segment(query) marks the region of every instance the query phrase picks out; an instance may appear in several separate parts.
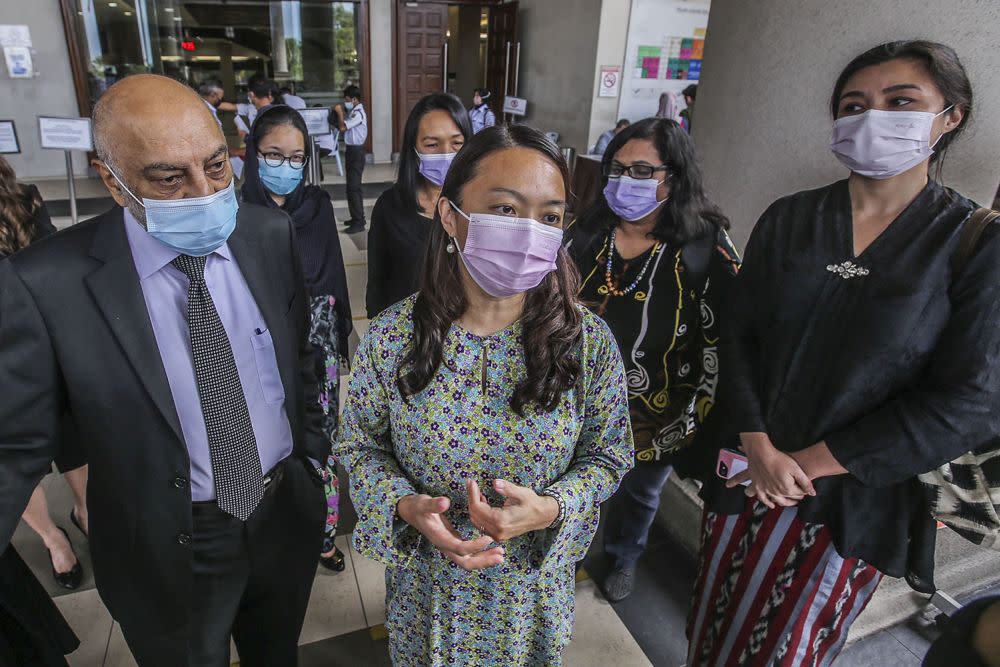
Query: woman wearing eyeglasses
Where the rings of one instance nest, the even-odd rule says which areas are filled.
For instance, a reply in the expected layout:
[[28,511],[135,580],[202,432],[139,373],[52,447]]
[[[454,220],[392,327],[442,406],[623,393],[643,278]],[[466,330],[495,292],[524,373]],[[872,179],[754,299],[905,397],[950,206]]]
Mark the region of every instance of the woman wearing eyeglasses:
[[[307,289],[312,299],[310,341],[316,349],[317,376],[320,380],[320,401],[324,414],[323,431],[333,444],[337,436],[339,407],[339,362],[347,356],[347,338],[353,328],[344,265],[333,208],[328,194],[318,186],[302,183],[307,160],[306,147],[308,131],[299,112],[285,105],[275,105],[258,114],[248,138],[246,164],[246,179],[242,188],[243,201],[279,209],[287,213],[295,226],[297,247]],[[337,572],[345,569],[344,557],[334,545],[338,518],[339,496],[336,463],[332,454],[324,464],[328,506],[327,523],[320,564]]]
[[739,261],[725,231],[729,221],[703,193],[700,170],[688,134],[672,119],[649,118],[634,124],[617,134],[605,151],[602,163],[604,190],[568,232],[570,250],[582,275],[581,300],[608,323],[619,345],[627,373],[630,415],[635,441],[636,464],[606,508],[605,549],[613,564],[603,588],[609,601],[621,601],[633,591],[635,567],[646,545],[648,533],[658,507],[660,492],[673,466],[675,455],[690,444],[697,429],[714,402],[719,367],[717,353],[720,302],[733,281]]

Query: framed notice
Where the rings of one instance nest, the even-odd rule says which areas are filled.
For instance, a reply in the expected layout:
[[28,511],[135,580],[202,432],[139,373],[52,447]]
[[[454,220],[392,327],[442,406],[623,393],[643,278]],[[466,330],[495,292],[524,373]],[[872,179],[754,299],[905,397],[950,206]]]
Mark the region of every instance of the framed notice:
[[299,112],[302,116],[306,124],[309,136],[316,136],[330,134],[331,130],[328,122],[329,110],[321,107],[319,108],[312,108],[300,109]]
[[527,100],[523,98],[519,98],[510,96],[506,96],[504,99],[503,112],[506,113],[518,116],[523,116],[526,114]]
[[0,120],[0,154],[17,154],[21,153],[14,121],[10,120]]
[[40,143],[42,148],[51,149],[89,151],[93,150],[91,123],[90,118],[67,118],[38,116]]
[[621,75],[620,67],[616,66],[602,66],[600,72],[600,78],[599,97],[618,97],[620,89]]

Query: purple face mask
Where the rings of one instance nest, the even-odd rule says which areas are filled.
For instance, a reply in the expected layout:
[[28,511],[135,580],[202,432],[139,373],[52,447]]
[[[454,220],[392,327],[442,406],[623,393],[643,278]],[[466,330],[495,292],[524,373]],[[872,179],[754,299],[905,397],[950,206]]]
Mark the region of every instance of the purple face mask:
[[468,216],[452,203],[454,210],[470,221],[464,249],[459,249],[460,257],[473,280],[488,294],[497,298],[505,298],[528,291],[538,286],[547,275],[556,269],[556,259],[562,243],[563,231],[528,218],[514,218],[505,216],[474,213]]
[[871,109],[861,114],[841,118],[835,121],[831,139],[831,149],[837,158],[852,171],[860,175],[879,180],[893,177],[914,167],[930,157],[934,151],[929,139],[936,117],[952,109],[948,108],[938,114],[913,111],[890,111]]
[[636,179],[623,175],[617,178],[609,178],[603,192],[607,202],[612,211],[625,221],[638,221],[655,210],[667,200],[657,200],[656,194],[657,186],[663,182],[652,179]]
[[446,176],[452,162],[457,153],[431,154],[422,154],[417,152],[419,160],[419,166],[418,171],[428,180],[439,187],[443,185]]

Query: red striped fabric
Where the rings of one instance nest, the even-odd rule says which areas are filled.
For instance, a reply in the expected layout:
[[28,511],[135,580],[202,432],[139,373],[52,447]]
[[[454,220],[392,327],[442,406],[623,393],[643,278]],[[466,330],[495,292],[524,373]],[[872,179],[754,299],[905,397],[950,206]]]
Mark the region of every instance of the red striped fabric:
[[745,511],[735,517],[708,513],[703,517],[702,554],[687,629],[690,643],[687,667],[766,667],[828,666],[840,652],[850,626],[869,601],[882,576],[875,568],[855,558],[843,559],[832,546],[828,529],[798,520],[794,508],[769,510],[755,501],[748,501]]

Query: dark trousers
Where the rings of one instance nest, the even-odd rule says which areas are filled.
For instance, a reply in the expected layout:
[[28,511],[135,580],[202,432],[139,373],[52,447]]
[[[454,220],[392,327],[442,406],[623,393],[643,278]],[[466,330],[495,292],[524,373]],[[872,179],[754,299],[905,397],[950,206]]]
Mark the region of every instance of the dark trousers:
[[649,531],[659,506],[661,491],[671,472],[672,467],[653,464],[637,463],[633,469],[625,475],[619,488],[605,506],[604,548],[613,561],[612,569],[633,569],[646,547]]
[[345,145],[346,192],[351,224],[365,224],[365,217],[363,205],[362,178],[365,162],[365,153],[363,145]]
[[235,642],[242,667],[272,667],[276,665],[294,667],[297,663],[297,647],[322,544],[325,504],[321,480],[314,479],[299,459],[287,459],[281,480],[266,491],[261,503],[245,523],[225,513],[213,503],[197,503],[192,506],[194,525],[191,543],[193,559],[193,580],[190,622],[186,637],[152,636],[147,632],[134,633],[123,623],[122,630],[139,666],[179,664],[164,660],[180,641],[186,645],[188,667],[227,667],[230,663],[230,634]]

